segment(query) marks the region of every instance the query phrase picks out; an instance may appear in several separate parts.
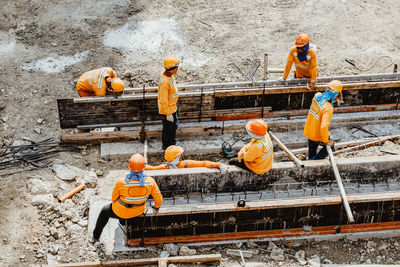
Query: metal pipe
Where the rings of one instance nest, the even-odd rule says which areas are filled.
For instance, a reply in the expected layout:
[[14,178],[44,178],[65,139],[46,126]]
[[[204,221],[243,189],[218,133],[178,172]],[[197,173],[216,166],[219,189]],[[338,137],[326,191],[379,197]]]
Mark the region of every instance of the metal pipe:
[[265,52],[264,57],[264,80],[267,80],[268,72],[268,54],[266,53]]
[[304,165],[290,150],[271,132],[269,132],[269,134],[271,137],[278,145],[289,157],[296,165],[302,168],[304,168]]
[[342,200],[348,219],[349,222],[353,224],[354,220],[352,213],[346,194],[340,175],[339,171],[337,167],[336,162],[331,148],[327,143],[326,148],[327,149],[330,159],[331,163],[334,173],[337,183],[339,187],[340,193]]

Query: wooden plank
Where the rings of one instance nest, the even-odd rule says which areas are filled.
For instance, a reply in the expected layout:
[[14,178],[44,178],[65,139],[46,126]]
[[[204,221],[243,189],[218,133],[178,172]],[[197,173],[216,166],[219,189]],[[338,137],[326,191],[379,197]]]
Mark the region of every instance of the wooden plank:
[[391,136],[384,138],[379,138],[379,140],[373,141],[358,145],[350,147],[340,150],[333,152],[333,155],[337,155],[339,154],[353,151],[367,148],[372,146],[381,145],[385,143],[387,141],[394,140],[398,140],[400,137],[400,135],[394,135],[396,136]]
[[269,132],[269,133],[271,137],[279,146],[288,156],[298,167],[304,168],[304,164],[286,147],[272,132]]

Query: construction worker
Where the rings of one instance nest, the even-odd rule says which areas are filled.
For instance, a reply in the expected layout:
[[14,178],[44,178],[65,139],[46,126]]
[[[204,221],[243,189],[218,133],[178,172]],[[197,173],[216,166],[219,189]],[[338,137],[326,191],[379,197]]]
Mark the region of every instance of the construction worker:
[[[342,101],[342,83],[338,80],[333,80],[328,83],[327,87],[324,93],[317,92],[313,98],[304,129],[304,134],[308,139],[308,154],[310,160],[323,159],[327,157],[328,153],[325,145],[328,144],[334,149],[334,141],[330,139],[329,126],[333,112],[333,103],[340,101]],[[316,152],[319,145],[323,145],[323,148],[318,153]]]
[[295,45],[291,49],[288,56],[286,65],[282,79],[286,80],[290,72],[293,63],[294,61],[295,67],[295,74],[294,78],[310,78],[309,90],[313,90],[315,87],[315,83],[317,78],[318,70],[316,50],[316,46],[310,43],[310,38],[306,33],[302,33],[296,38]]
[[109,90],[109,92],[113,91],[115,93],[121,93],[124,89],[124,84],[122,80],[118,78],[115,72],[112,68],[108,67],[103,67],[98,69],[97,69],[86,72],[80,76],[77,82],[76,88],[78,93],[81,97],[100,96],[105,96]]
[[268,172],[271,169],[273,161],[273,146],[272,142],[268,133],[267,134],[268,127],[267,123],[261,119],[249,121],[246,125],[246,131],[252,138],[250,143],[241,148],[238,154],[238,158],[230,159],[229,164],[237,166],[246,170],[253,171],[254,173],[261,174]]
[[161,117],[163,126],[162,133],[162,149],[164,150],[171,145],[176,145],[176,130],[178,126],[177,106],[178,96],[178,92],[174,75],[177,73],[180,62],[175,56],[167,56],[164,60],[163,64],[165,69],[161,75],[160,80],[158,86],[158,105],[159,113]]
[[93,238],[92,242],[98,242],[102,232],[110,217],[119,219],[121,224],[124,224],[125,220],[129,218],[131,222],[134,218],[143,214],[145,210],[145,203],[150,194],[154,200],[154,204],[152,204],[152,208],[156,213],[158,211],[163,201],[160,191],[154,179],[143,173],[145,166],[145,160],[143,156],[139,154],[133,154],[129,161],[129,167],[130,171],[125,178],[120,178],[115,185],[112,194],[112,203],[105,205],[102,209],[97,220],[95,228],[93,232]]
[[227,167],[219,162],[208,161],[182,160],[182,155],[184,151],[182,147],[174,145],[168,147],[165,151],[165,157],[166,163],[155,166],[146,165],[145,170],[155,170],[166,169],[189,168],[200,167],[215,168],[219,168],[222,174],[226,173]]

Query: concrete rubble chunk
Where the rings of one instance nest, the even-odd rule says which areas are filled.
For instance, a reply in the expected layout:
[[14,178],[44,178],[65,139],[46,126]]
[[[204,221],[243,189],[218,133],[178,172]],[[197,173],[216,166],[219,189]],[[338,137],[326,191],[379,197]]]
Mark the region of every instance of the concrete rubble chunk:
[[80,176],[76,181],[76,185],[81,184],[81,183],[86,185],[86,187],[91,188],[93,188],[97,186],[97,176],[95,172],[93,171],[87,171],[89,172],[84,172],[86,173],[82,176],[84,177]]
[[284,261],[285,259],[284,253],[282,249],[278,248],[274,248],[271,252],[270,256],[271,258],[272,259],[278,261]]
[[60,179],[66,181],[70,181],[74,180],[77,176],[77,174],[76,173],[65,166],[61,164],[53,164],[52,170],[53,168],[53,170]]
[[179,247],[173,243],[166,243],[168,244],[164,244],[164,250],[168,251],[171,256],[177,256],[179,252]]
[[36,126],[33,130],[35,133],[40,135],[41,133],[41,129],[37,127]]
[[378,246],[378,250],[383,251],[381,250],[385,250],[389,247],[385,244],[381,245],[379,248]]
[[197,253],[195,249],[191,249],[186,246],[181,246],[181,247],[179,251],[179,255],[182,256],[187,256],[196,255]]
[[170,253],[167,251],[162,251],[160,255],[160,258],[165,258],[170,256]]
[[368,241],[367,243],[367,247],[370,248],[372,248],[376,246],[376,244],[372,241]]
[[247,247],[252,248],[257,248],[258,246],[258,244],[252,241],[248,241],[247,243]]
[[241,250],[231,249],[227,249],[226,254],[226,255],[230,256],[234,256],[241,257],[241,253],[242,254],[244,258],[250,258],[254,255],[258,254],[259,251],[257,250]]
[[4,109],[6,106],[6,105],[5,101],[1,100],[0,103],[0,110]]
[[47,264],[50,265],[57,265],[60,263],[57,260],[57,256],[55,256],[55,254],[48,253],[47,256]]
[[278,248],[271,240],[268,245],[267,250],[271,251],[276,248]]
[[28,188],[32,195],[45,194],[51,193],[51,187],[50,183],[42,181],[41,179],[37,178],[32,178],[28,180]]
[[43,195],[39,195],[33,196],[32,201],[32,205],[36,206],[39,205],[47,206],[52,205],[53,199],[53,195],[51,194],[45,194]]
[[310,257],[307,261],[308,262],[310,266],[315,267],[320,267],[321,265],[321,261],[319,256],[318,255],[314,255]]
[[43,120],[45,119],[39,118],[35,121],[39,124],[41,124],[45,121]]
[[300,250],[296,252],[295,255],[296,260],[302,265],[306,265],[307,264],[307,260],[305,260],[305,251],[301,250]]

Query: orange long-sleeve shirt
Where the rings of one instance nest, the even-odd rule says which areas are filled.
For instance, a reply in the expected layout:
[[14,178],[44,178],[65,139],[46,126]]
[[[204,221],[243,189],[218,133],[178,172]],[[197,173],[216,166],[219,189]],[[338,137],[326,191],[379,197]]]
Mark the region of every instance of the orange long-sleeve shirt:
[[106,80],[108,78],[116,78],[116,73],[112,68],[108,67],[104,67],[97,69],[93,70],[83,73],[78,80],[76,87],[78,93],[81,97],[96,96],[105,96],[107,91],[107,87]]
[[309,139],[316,142],[320,142],[327,143],[329,139],[330,134],[328,129],[330,124],[333,111],[333,107],[331,103],[327,100],[321,107],[315,99],[315,98],[322,93],[317,93],[314,97],[309,111],[306,123],[304,129],[304,135]]
[[238,156],[239,161],[244,160],[245,165],[254,172],[258,174],[262,174],[267,172],[271,169],[273,161],[273,146],[272,142],[268,133],[267,133],[265,137],[261,140],[257,139],[252,139],[250,143],[246,145],[239,151]]
[[286,65],[283,76],[283,80],[286,80],[290,72],[293,63],[295,64],[296,74],[297,78],[310,78],[310,82],[315,82],[317,78],[318,71],[318,67],[316,51],[311,44],[307,54],[307,61],[300,61],[297,56],[297,50],[295,46],[291,48],[288,56]]
[[[200,167],[215,168],[219,168],[221,164],[222,163],[217,162],[207,161],[184,160],[177,165],[178,168],[191,168]],[[156,166],[146,165],[145,170],[152,170],[169,169],[165,163]]]
[[[145,203],[150,194],[154,198],[154,207],[160,207],[163,201],[161,193],[155,181],[152,177],[145,177],[145,183],[143,187],[141,186],[139,181],[134,180],[130,180],[128,184],[125,178],[121,178],[117,181],[112,193],[112,208],[114,212],[117,216],[121,218],[126,219],[132,218],[140,215],[144,213],[145,209]],[[142,204],[144,205],[129,208],[122,205],[118,202],[118,199],[122,200],[124,203],[131,204]]]
[[158,86],[158,102],[159,114],[165,115],[168,116],[176,112],[177,110],[178,93],[174,76],[173,74],[170,78],[163,73],[160,78],[160,80]]

